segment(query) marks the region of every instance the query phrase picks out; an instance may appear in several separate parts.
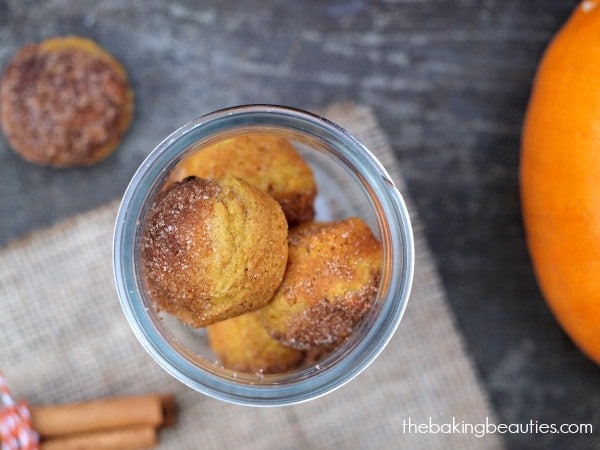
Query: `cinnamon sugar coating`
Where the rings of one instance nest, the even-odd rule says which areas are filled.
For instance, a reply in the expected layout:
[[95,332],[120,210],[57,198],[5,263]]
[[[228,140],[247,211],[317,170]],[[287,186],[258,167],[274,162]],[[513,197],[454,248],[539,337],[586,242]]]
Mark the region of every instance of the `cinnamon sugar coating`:
[[291,227],[314,217],[314,200],[317,193],[316,185],[312,171],[288,140],[274,134],[265,132],[253,132],[221,140],[199,150],[179,163],[172,173],[170,179],[176,181],[191,175],[207,178],[219,178],[226,174],[234,175],[261,189],[275,199],[281,206]]
[[200,327],[260,308],[268,302],[281,282],[285,268],[288,254],[287,235],[287,223],[279,205],[265,193],[236,177],[226,176],[219,180],[212,180],[190,177],[174,184],[160,193],[149,213],[142,240],[142,267],[151,300],[161,309],[175,316],[192,327]]
[[337,345],[351,334],[357,324],[371,307],[377,293],[383,257],[381,244],[373,235],[367,225],[360,218],[351,218],[341,221],[328,223],[308,222],[290,230],[288,264],[283,281],[270,303],[259,311],[260,319],[271,336],[288,346],[302,350],[307,350],[315,347]]
[[55,167],[89,166],[103,159],[111,153],[120,142],[131,121],[133,109],[133,95],[124,69],[116,59],[89,39],[71,36],[63,38],[53,38],[21,48],[10,62],[2,76],[0,90],[0,124],[12,148],[28,161]]

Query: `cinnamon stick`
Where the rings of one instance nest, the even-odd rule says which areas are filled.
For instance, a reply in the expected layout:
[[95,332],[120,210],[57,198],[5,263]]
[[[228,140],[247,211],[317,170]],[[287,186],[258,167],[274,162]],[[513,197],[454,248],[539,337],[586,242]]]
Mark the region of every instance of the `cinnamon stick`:
[[165,400],[170,398],[172,403],[172,397],[156,394],[141,395],[98,400],[86,402],[37,407],[31,407],[31,418],[33,428],[43,437],[61,436],[94,431],[142,425],[156,428],[163,425],[165,420],[165,412],[172,414],[162,406],[169,403]]
[[157,444],[157,433],[155,427],[148,425],[133,426],[109,430],[99,431],[88,433],[78,434],[42,440],[40,446],[40,450],[134,450],[151,448]]
[[175,397],[170,394],[165,394],[160,397],[163,416],[163,420],[160,426],[165,427],[171,427],[175,425],[177,418],[178,409],[175,401]]

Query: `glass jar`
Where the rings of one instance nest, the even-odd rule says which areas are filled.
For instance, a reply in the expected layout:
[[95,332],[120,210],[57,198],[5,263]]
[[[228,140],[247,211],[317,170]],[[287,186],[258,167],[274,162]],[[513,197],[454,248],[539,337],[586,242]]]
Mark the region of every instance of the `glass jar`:
[[[217,111],[196,119],[178,129],[160,143],[149,155],[135,173],[123,197],[116,221],[113,248],[114,274],[122,308],[136,337],[153,358],[170,374],[194,390],[231,403],[259,406],[272,406],[298,403],[321,396],[345,384],[365,369],[384,348],[396,330],[407,304],[412,282],[414,263],[413,237],[408,213],[402,197],[385,169],[367,149],[345,130],[325,119],[297,109],[267,105],[248,105]],[[318,188],[315,220],[326,221],[358,216],[366,222],[383,245],[383,266],[377,295],[372,307],[347,340],[333,352],[311,365],[280,374],[240,373],[224,368],[211,352],[204,330],[187,327],[176,319],[155,309],[142,280],[140,258],[140,241],[147,213],[172,170],[181,160],[204,146],[233,136],[257,131],[277,134],[289,140],[313,170]]]

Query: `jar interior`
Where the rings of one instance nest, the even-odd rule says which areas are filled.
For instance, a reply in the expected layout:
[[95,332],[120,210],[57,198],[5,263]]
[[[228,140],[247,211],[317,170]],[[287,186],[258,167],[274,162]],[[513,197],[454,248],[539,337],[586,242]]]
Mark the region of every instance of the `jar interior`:
[[[326,142],[300,131],[264,126],[246,126],[218,133],[207,138],[197,140],[180,151],[160,174],[149,191],[145,208],[141,214],[137,231],[137,243],[140,238],[148,210],[178,164],[206,147],[220,140],[249,133],[267,133],[286,138],[294,147],[313,171],[318,191],[315,201],[315,221],[332,221],[359,216],[370,228],[373,234],[381,241],[383,225],[380,209],[377,205],[378,200],[362,177],[360,169],[345,160],[341,153]],[[346,341],[335,350],[318,360],[285,373],[269,374],[236,372],[223,367],[211,349],[204,328],[194,329],[164,311],[157,312],[143,285],[142,268],[136,267],[142,300],[158,333],[192,365],[216,376],[236,382],[260,385],[272,385],[305,379],[317,370],[326,370],[337,363],[357,345],[376,317],[382,305],[382,292],[378,294],[372,307]],[[139,252],[141,245],[135,245]],[[390,251],[384,247],[384,254]],[[135,261],[141,261],[139,255]]]

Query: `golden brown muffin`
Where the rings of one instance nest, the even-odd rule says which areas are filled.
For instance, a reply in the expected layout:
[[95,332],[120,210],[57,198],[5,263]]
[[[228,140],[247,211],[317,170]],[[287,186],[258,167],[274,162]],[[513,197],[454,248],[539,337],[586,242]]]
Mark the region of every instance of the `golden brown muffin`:
[[207,327],[208,338],[212,349],[225,368],[242,372],[255,373],[280,373],[285,372],[299,365],[304,359],[304,352],[284,346],[268,334],[263,327],[256,312],[251,312],[216,323]]
[[382,248],[380,242],[375,238],[366,224],[360,218],[350,218],[342,221],[323,223],[309,221],[289,231],[289,251],[288,264],[283,281],[270,303],[259,311],[261,321],[271,336],[288,346],[303,350],[319,346],[335,345],[349,336],[358,322],[370,308],[376,295],[382,264]]
[[172,185],[160,194],[149,212],[142,240],[142,264],[151,298],[157,306],[193,327],[200,327],[262,307],[269,301],[282,280],[288,253],[286,220],[279,204],[259,189],[234,177],[226,176],[219,180],[209,180],[191,177]]
[[6,69],[1,81],[0,94],[0,123],[11,147],[27,161],[57,167],[89,166],[107,157],[119,144],[132,119],[133,107],[133,95],[124,69],[116,59],[94,42],[86,38],[71,36],[59,38],[50,38],[39,43],[25,46],[18,51]]
[[314,215],[314,201],[317,191],[313,174],[310,168],[288,140],[273,134],[255,132],[222,140],[203,148],[181,162],[174,170],[171,176],[171,181],[177,181],[191,175],[206,178],[219,178],[226,174],[234,175],[252,184],[267,193],[280,203],[290,226],[312,219]]

